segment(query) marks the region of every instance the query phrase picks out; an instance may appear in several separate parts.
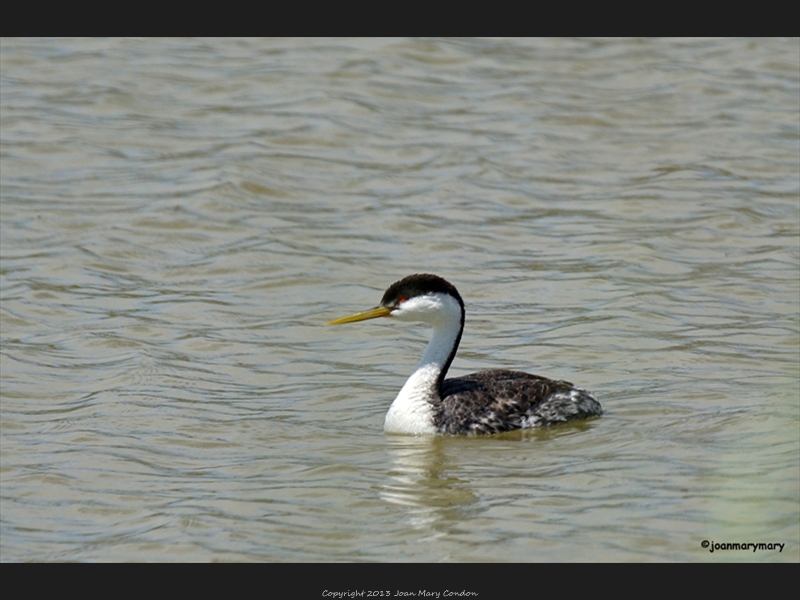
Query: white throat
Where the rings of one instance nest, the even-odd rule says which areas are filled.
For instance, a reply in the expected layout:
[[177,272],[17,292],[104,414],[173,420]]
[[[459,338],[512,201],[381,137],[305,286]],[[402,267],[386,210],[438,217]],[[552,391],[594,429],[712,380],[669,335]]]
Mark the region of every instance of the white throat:
[[438,380],[461,331],[461,306],[456,299],[447,294],[433,294],[412,298],[392,313],[392,318],[425,322],[433,326],[433,334],[420,362],[413,373],[408,379],[390,407],[385,419],[384,431],[396,433],[417,434],[436,433],[433,402],[438,400]]

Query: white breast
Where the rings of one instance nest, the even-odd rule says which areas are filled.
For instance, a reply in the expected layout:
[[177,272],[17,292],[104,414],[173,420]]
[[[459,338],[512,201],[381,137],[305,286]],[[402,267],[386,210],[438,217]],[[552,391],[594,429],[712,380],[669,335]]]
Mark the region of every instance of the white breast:
[[436,433],[433,410],[430,400],[430,391],[435,384],[439,369],[432,365],[421,365],[407,381],[390,407],[385,419],[384,428],[385,432],[411,434],[429,434]]

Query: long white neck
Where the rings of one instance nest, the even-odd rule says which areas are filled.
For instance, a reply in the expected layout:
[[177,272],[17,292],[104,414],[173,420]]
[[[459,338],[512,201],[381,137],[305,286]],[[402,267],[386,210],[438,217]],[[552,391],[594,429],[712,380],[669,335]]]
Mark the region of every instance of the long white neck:
[[417,306],[414,313],[409,309],[407,316],[402,313],[395,315],[404,320],[423,320],[433,326],[433,334],[420,362],[395,399],[386,415],[384,430],[388,432],[418,434],[436,432],[434,421],[434,405],[439,399],[439,384],[454,355],[462,330],[462,310],[457,301],[450,296],[437,294],[425,298],[432,298],[437,302],[436,310],[421,311]]

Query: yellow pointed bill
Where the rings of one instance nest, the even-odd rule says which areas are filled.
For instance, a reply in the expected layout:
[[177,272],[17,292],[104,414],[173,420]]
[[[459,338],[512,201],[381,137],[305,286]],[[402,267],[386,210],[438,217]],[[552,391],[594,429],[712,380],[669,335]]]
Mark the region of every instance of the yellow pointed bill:
[[331,325],[335,325],[355,322],[372,319],[380,317],[387,317],[393,309],[385,307],[377,307],[372,309],[345,317],[333,320],[325,324],[326,326]]

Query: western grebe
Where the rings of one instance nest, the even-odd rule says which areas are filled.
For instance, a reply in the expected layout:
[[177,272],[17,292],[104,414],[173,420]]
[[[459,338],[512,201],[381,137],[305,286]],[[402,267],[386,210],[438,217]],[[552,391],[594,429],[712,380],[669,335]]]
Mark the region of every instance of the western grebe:
[[490,370],[445,380],[445,376],[456,354],[463,331],[465,319],[464,302],[454,286],[442,278],[431,274],[414,274],[395,282],[386,290],[379,306],[373,309],[331,321],[325,325],[343,324],[381,317],[389,317],[404,321],[421,321],[433,327],[433,335],[420,362],[399,393],[386,415],[384,429],[388,432],[415,434],[488,434],[515,429],[545,426],[602,415],[602,408],[594,395],[565,381],[553,380],[521,372],[505,370]]

